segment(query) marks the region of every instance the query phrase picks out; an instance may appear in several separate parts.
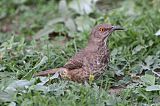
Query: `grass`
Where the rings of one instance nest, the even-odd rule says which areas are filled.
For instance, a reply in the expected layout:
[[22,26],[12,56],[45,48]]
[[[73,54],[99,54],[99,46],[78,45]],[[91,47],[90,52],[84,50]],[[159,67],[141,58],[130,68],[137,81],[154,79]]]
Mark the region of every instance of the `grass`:
[[[160,38],[154,34],[160,29],[159,25],[160,21],[160,8],[157,6],[158,0],[147,0],[122,1],[118,2],[118,7],[113,6],[115,9],[104,11],[105,12],[98,11],[97,7],[93,4],[92,12],[87,14],[79,13],[70,8],[66,8],[67,12],[67,23],[63,19],[64,16],[59,9],[58,1],[50,0],[46,2],[42,0],[36,2],[29,0],[19,1],[15,0],[11,1],[2,0],[0,3],[0,25],[1,23],[0,31],[0,105],[4,106],[9,105],[13,106],[17,105],[28,106],[36,105],[45,106],[61,106],[65,105],[72,106],[86,106],[90,105],[103,106],[107,105],[116,106],[128,106],[132,105],[141,106],[145,105],[148,106],[153,105],[157,106],[160,105],[160,78],[156,75],[159,75],[160,63]],[[63,66],[70,57],[81,48],[85,47],[88,37],[90,31],[93,26],[99,23],[110,23],[123,26],[126,30],[119,32],[114,32],[109,40],[109,45],[111,56],[109,67],[102,76],[102,77],[88,84],[81,84],[74,82],[60,79],[55,75],[50,77],[40,78],[33,78],[32,75],[36,72],[52,68]],[[111,88],[114,91],[123,89],[119,94],[111,94],[110,92]],[[35,36],[40,40],[35,40]],[[79,24],[85,21],[85,24]],[[74,27],[76,27],[76,31],[74,31]],[[72,1],[67,1],[68,4]],[[73,26],[75,22],[77,25]]]

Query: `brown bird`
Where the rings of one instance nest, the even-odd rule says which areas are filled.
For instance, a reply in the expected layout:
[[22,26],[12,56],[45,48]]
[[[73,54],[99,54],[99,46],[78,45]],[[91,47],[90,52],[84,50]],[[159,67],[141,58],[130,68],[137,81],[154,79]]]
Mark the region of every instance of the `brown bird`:
[[57,72],[59,73],[60,77],[66,79],[66,78],[73,81],[80,82],[88,81],[90,77],[98,78],[105,70],[109,61],[109,50],[106,43],[107,43],[107,41],[112,32],[116,30],[122,30],[124,29],[119,26],[114,26],[107,24],[101,24],[94,27],[90,35],[90,38],[88,42],[88,44],[85,48],[81,50],[72,57],[63,67],[40,72],[35,75],[36,76],[45,76],[54,74]]

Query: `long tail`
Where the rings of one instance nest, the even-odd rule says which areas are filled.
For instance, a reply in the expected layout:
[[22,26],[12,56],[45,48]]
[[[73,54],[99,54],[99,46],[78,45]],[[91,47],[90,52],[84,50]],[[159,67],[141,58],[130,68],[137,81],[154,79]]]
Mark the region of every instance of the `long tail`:
[[34,75],[35,76],[45,76],[52,75],[61,70],[64,70],[64,68],[54,68],[56,69],[45,70],[47,71],[42,71]]

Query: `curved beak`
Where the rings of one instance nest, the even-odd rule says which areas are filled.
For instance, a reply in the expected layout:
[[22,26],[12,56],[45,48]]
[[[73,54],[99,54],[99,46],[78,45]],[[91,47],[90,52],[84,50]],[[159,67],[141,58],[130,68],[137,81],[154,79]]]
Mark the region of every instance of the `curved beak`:
[[123,30],[125,29],[120,26],[112,26],[112,30]]
[[112,32],[116,30],[123,30],[125,29],[120,26],[112,26],[112,28],[109,32],[109,34],[107,31],[106,37],[105,35],[104,40],[110,35],[111,35]]

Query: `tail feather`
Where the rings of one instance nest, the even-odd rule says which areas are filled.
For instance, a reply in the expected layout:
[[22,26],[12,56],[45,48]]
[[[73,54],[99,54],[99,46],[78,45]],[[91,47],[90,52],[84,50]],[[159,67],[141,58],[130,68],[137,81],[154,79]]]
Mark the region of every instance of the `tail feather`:
[[57,68],[55,69],[51,69],[44,71],[42,71],[34,75],[35,76],[45,76],[52,75],[59,71],[63,69],[64,68]]

